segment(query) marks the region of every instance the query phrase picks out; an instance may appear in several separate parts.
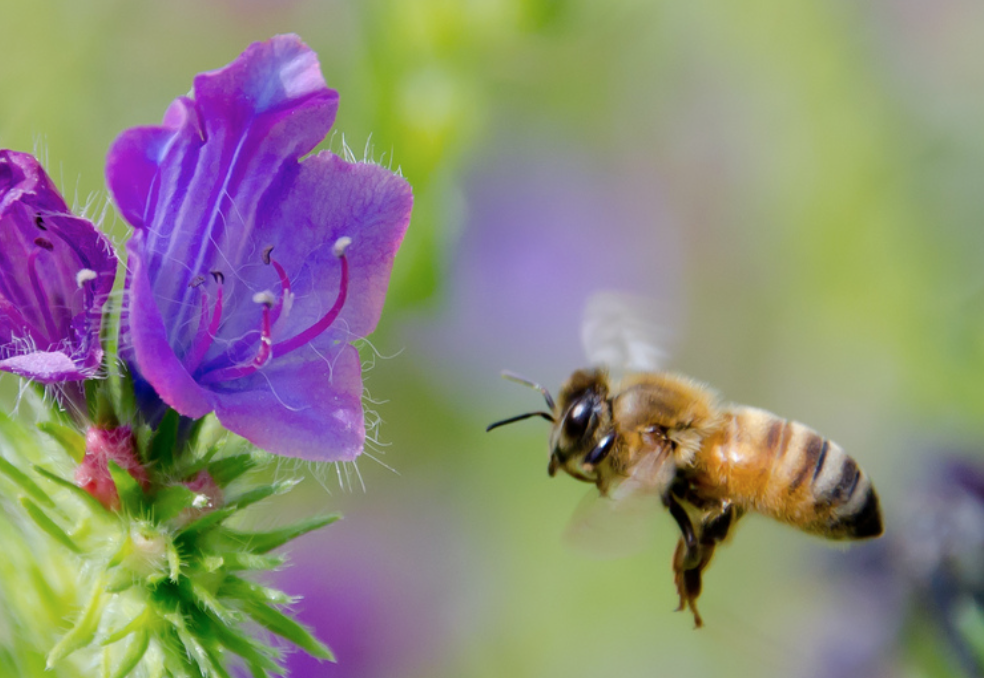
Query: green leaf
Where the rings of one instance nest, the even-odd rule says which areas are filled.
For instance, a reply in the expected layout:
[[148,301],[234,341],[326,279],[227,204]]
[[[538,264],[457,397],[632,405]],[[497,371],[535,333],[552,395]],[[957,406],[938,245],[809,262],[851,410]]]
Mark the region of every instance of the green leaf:
[[105,601],[104,590],[101,582],[97,582],[93,588],[93,594],[86,608],[75,624],[56,644],[49,653],[47,657],[46,668],[51,669],[57,662],[92,642],[98,629]]
[[37,424],[38,429],[53,438],[67,452],[74,462],[78,464],[83,461],[85,452],[85,436],[75,428],[50,421],[45,422],[41,422]]
[[258,462],[253,454],[246,453],[223,458],[213,462],[208,465],[207,469],[211,477],[219,487],[225,487],[234,480],[257,466]]
[[55,503],[32,479],[2,456],[0,454],[0,473],[2,473],[15,483],[37,502],[49,508],[55,508]]
[[94,513],[107,517],[113,515],[110,511],[103,506],[99,501],[85,490],[70,481],[59,476],[39,466],[35,465],[33,468],[38,474],[50,481],[55,483],[71,492],[85,503]]
[[283,528],[264,532],[241,532],[227,528],[222,530],[222,535],[228,538],[241,547],[255,554],[264,554],[302,535],[335,522],[341,518],[341,514],[336,513],[308,519]]
[[126,678],[136,667],[148,650],[150,638],[149,634],[145,629],[135,635],[122,658],[116,664],[116,671],[112,674],[113,678]]
[[244,611],[252,617],[254,621],[273,633],[285,638],[304,650],[313,657],[334,661],[334,655],[328,647],[319,641],[302,625],[271,606],[251,599],[241,601]]
[[182,511],[192,508],[194,501],[198,495],[186,486],[178,484],[168,486],[157,492],[152,502],[153,518],[160,523],[166,522],[179,515]]
[[144,494],[142,488],[133,476],[112,460],[108,460],[108,467],[118,493],[122,507],[132,515],[140,515],[146,507]]
[[75,553],[80,553],[81,549],[46,513],[27,497],[20,497],[20,502],[27,513],[42,530],[57,541]]
[[147,462],[155,462],[164,473],[171,469],[174,463],[174,454],[177,441],[180,420],[180,416],[174,409],[168,409],[157,428],[147,451]]

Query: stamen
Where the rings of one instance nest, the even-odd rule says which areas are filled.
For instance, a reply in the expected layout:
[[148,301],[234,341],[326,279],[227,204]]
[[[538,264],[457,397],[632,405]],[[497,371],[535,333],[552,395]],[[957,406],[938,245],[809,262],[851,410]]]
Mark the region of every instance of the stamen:
[[204,276],[197,275],[188,283],[188,287],[193,289],[198,287],[203,284],[206,280]]
[[289,278],[285,270],[282,265],[270,256],[275,246],[271,245],[263,249],[262,258],[264,264],[273,265],[279,277],[281,286],[281,294],[272,310],[271,324],[275,324],[279,318],[285,302],[291,294],[291,287]]
[[223,279],[220,273],[216,279],[218,285],[216,302],[212,315],[211,322],[208,322],[208,293],[203,291],[201,313],[197,332],[191,349],[182,362],[189,373],[193,373],[199,366],[213,342],[221,320],[223,307],[223,285],[219,281]]
[[271,310],[272,294],[268,292],[261,292],[253,296],[253,301],[263,305],[260,345],[256,355],[251,363],[221,369],[207,373],[200,379],[201,383],[213,383],[219,381],[228,381],[238,379],[249,375],[260,369],[273,357],[271,331]]
[[42,251],[52,251],[53,245],[48,241],[40,237],[35,239],[36,248],[31,251],[28,257],[28,270],[33,292],[42,315],[49,338],[56,338],[60,336],[57,325],[51,313],[50,301],[41,283],[37,269],[37,258]]
[[[205,384],[232,380],[249,376],[261,368],[275,356],[279,357],[307,344],[331,326],[340,313],[346,300],[349,280],[348,263],[344,253],[351,242],[350,238],[344,237],[337,240],[332,251],[340,258],[341,274],[338,294],[333,305],[324,316],[304,331],[285,341],[273,345],[271,336],[273,296],[269,291],[258,293],[253,298],[254,302],[263,304],[263,312],[260,345],[256,355],[250,363],[217,369],[202,376],[199,382]],[[286,274],[276,261],[271,258],[271,264],[277,266],[284,292],[276,303],[281,306],[283,298],[291,291]]]
[[84,283],[97,279],[97,273],[91,269],[83,268],[78,271],[76,275],[76,283],[79,288],[83,287]]
[[345,251],[352,241],[350,237],[343,237],[338,239],[334,245],[333,252],[340,259],[341,267],[341,277],[338,294],[335,303],[324,316],[308,328],[297,335],[273,346],[274,353],[278,356],[286,354],[308,343],[330,327],[340,313],[346,300],[349,280],[347,259]]
[[35,223],[36,227],[43,231],[47,231],[47,227],[44,225],[44,221],[42,216],[38,215],[35,218]]

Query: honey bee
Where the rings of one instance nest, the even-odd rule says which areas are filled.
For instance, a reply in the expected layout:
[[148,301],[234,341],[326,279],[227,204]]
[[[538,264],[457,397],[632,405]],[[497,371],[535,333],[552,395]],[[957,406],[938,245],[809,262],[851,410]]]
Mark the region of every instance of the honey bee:
[[[550,411],[529,412],[491,424],[486,430],[539,415],[551,422],[549,476],[561,470],[578,480],[596,485],[601,495],[617,502],[640,493],[657,495],[682,531],[672,561],[680,611],[690,607],[697,628],[703,625],[696,603],[702,588],[702,574],[710,562],[716,547],[733,533],[736,523],[746,512],[754,511],[827,539],[852,540],[879,537],[883,529],[878,497],[866,473],[838,445],[804,425],[753,407],[723,404],[714,391],[692,379],[660,371],[629,371],[622,379],[613,379],[605,367],[576,370],[562,387],[556,401],[542,385],[506,372],[507,377],[541,391]],[[631,337],[621,354],[636,353],[638,337]]]

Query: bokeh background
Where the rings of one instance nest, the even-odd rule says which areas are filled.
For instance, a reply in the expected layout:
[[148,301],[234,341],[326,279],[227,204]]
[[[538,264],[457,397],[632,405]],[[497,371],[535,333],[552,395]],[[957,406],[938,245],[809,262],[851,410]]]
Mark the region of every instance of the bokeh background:
[[[171,99],[189,90],[193,74],[225,65],[253,41],[296,31],[319,53],[326,80],[342,94],[336,132],[324,146],[399,167],[415,188],[415,209],[379,330],[363,350],[375,441],[356,467],[279,467],[308,475],[302,489],[255,520],[276,525],[315,510],[342,510],[347,519],[299,542],[279,583],[306,598],[297,608],[340,657],[335,667],[293,657],[293,675],[362,677],[799,676],[978,676],[984,651],[984,482],[984,247],[984,6],[973,0],[295,0],[129,2],[125,0],[0,0],[0,146],[40,153],[70,201],[104,206],[103,160],[110,142],[125,127],[158,122]],[[537,393],[498,379],[506,367],[556,388],[582,361],[578,324],[585,299],[600,288],[644,294],[665,331],[670,367],[711,383],[730,400],[753,404],[804,422],[836,440],[865,466],[880,491],[889,531],[881,542],[842,550],[752,516],[708,572],[701,606],[707,627],[697,633],[676,607],[670,564],[676,528],[668,516],[656,516],[652,543],[632,557],[601,561],[572,550],[560,537],[586,489],[575,481],[547,477],[546,423],[536,420],[486,434],[486,423],[541,406]],[[127,229],[110,208],[103,225],[122,243]]]

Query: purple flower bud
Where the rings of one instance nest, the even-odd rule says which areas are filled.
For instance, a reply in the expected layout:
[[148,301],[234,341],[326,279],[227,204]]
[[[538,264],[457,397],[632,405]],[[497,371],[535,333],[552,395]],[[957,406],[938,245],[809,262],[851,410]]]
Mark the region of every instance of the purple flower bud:
[[121,340],[136,371],[170,407],[193,419],[214,411],[224,426],[270,452],[318,460],[349,460],[361,453],[364,437],[360,360],[350,341],[371,334],[379,319],[392,263],[409,221],[412,197],[406,180],[371,163],[348,163],[326,151],[303,159],[326,135],[334,120],[339,96],[326,86],[315,54],[295,36],[286,35],[253,45],[227,67],[195,77],[192,97],[179,97],[166,112],[162,126],[128,129],[112,144],[107,163],[108,184],[120,210],[136,230],[128,245],[128,307]]
[[32,155],[0,149],[0,368],[46,384],[91,378],[98,371],[103,354],[99,339],[102,307],[113,285],[117,259],[108,240],[88,220],[74,216],[36,159]]

